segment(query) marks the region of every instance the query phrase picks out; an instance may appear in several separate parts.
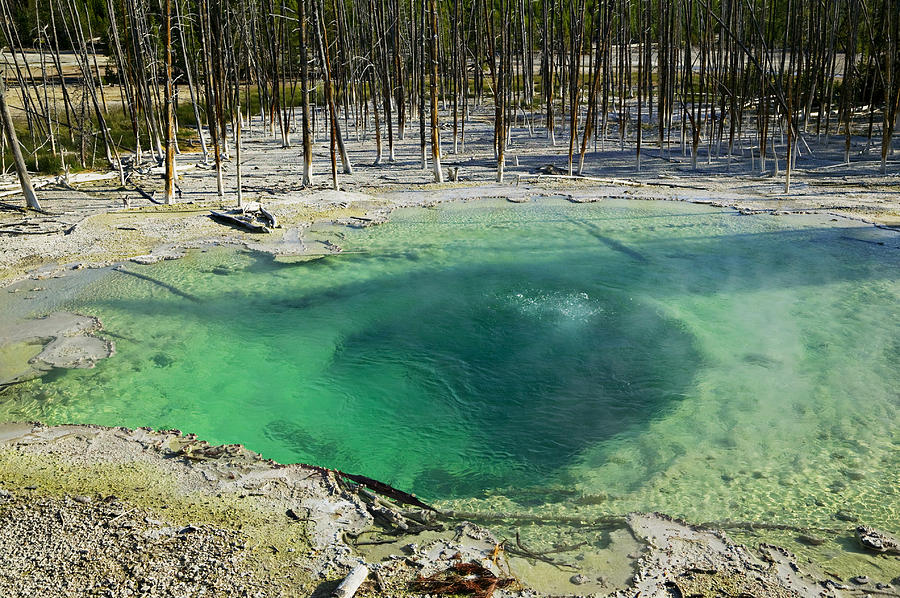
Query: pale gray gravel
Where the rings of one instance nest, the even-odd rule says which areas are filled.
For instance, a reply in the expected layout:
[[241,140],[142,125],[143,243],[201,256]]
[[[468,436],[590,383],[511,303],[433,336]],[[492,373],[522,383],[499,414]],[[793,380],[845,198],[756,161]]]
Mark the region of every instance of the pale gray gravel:
[[93,499],[89,497],[30,498],[27,491],[11,493],[5,491],[0,496],[0,595],[11,597],[154,596],[275,596],[281,593],[269,580],[260,579],[247,564],[248,554],[245,539],[238,533],[206,526],[172,526],[111,497]]

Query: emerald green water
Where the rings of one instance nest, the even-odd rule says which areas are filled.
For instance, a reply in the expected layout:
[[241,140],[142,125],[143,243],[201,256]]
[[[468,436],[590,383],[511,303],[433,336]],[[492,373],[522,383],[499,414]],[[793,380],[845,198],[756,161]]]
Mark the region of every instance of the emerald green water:
[[582,206],[545,199],[522,205],[481,202],[397,211],[387,225],[361,230],[334,229],[330,234],[348,253],[303,264],[285,265],[255,254],[220,248],[153,266],[126,265],[137,276],[116,272],[89,286],[71,307],[100,316],[118,352],[92,370],[61,372],[24,387],[0,405],[0,418],[178,428],[214,442],[238,442],[281,462],[308,462],[369,475],[450,507],[558,513],[623,512],[649,508],[704,521],[728,518],[832,526],[837,509],[848,509],[872,524],[900,530],[900,446],[897,439],[900,378],[900,254],[895,236],[882,245],[872,242],[872,229],[845,222],[740,215],[728,210],[668,202],[610,201]]

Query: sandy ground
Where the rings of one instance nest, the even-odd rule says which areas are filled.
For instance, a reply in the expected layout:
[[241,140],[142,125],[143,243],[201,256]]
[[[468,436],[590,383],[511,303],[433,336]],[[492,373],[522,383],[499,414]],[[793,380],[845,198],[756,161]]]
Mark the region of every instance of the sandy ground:
[[[0,517],[0,585],[8,595],[35,595],[66,580],[68,595],[126,596],[139,594],[326,595],[350,568],[364,558],[375,571],[363,590],[374,595],[395,595],[408,591],[413,577],[445,571],[456,553],[487,566],[495,575],[528,577],[528,570],[552,569],[544,578],[546,593],[660,596],[851,596],[900,594],[884,580],[840,580],[774,547],[747,548],[731,543],[723,533],[700,529],[659,516],[634,514],[611,522],[625,558],[623,579],[587,579],[582,572],[560,569],[526,553],[500,550],[488,531],[462,524],[451,516],[418,524],[405,506],[370,496],[316,468],[276,465],[240,447],[215,448],[176,432],[9,424],[0,431]],[[731,158],[701,155],[696,172],[679,149],[646,148],[640,173],[636,169],[632,145],[609,140],[603,150],[589,153],[583,179],[541,175],[547,164],[565,170],[567,143],[551,147],[545,136],[514,127],[504,183],[497,183],[487,110],[476,110],[467,128],[465,150],[453,155],[444,130],[444,167],[459,168],[459,182],[434,184],[430,170],[421,170],[417,131],[408,126],[406,140],[396,143],[396,161],[375,166],[374,140],[346,127],[354,174],[339,176],[340,190],[331,190],[326,138],[316,133],[316,186],[301,188],[301,148],[285,146],[256,123],[245,135],[242,161],[244,200],[261,202],[282,225],[269,234],[252,233],[210,220],[208,210],[235,206],[235,163],[226,161],[224,198],[216,194],[215,172],[194,153],[179,156],[181,198],[172,206],[156,205],[134,189],[161,196],[161,168],[144,165],[122,188],[116,176],[42,180],[40,195],[46,214],[22,211],[20,195],[3,196],[0,208],[0,283],[4,288],[0,350],[7,382],[41,373],[55,353],[44,353],[54,341],[71,349],[71,338],[90,339],[93,324],[61,324],[62,330],[38,330],[42,324],[21,324],[34,310],[28,300],[46,286],[59,295],[88,269],[131,260],[143,263],[177,258],[190,248],[226,243],[270,253],[280,260],[303,260],[341,250],[311,230],[315,222],[361,227],[385,221],[393,208],[500,196],[514,202],[552,196],[579,202],[615,197],[703,202],[776,217],[813,212],[868,222],[890,237],[900,225],[900,164],[892,159],[884,176],[874,153],[865,153],[864,139],[854,146],[851,166],[841,165],[842,142],[827,148],[808,138],[788,195],[781,176],[752,171],[748,152]],[[22,363],[38,363],[31,373],[16,368]],[[90,537],[87,548],[76,548],[83,537]],[[29,540],[13,551],[16,537]],[[78,352],[92,341],[77,340]],[[147,557],[137,564],[134,553]]]

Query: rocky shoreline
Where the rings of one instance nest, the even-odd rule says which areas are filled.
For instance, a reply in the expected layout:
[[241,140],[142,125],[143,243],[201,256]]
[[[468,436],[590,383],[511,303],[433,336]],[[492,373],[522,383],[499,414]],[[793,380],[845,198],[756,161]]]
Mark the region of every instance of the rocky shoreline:
[[[522,556],[516,546],[504,544],[477,523],[399,503],[376,484],[357,484],[334,472],[313,466],[278,464],[238,445],[211,446],[194,436],[176,431],[12,423],[0,425],[0,585],[5,595],[116,596],[148,595],[327,596],[350,570],[363,562],[371,572],[358,595],[422,595],[422,579],[464,579],[454,572],[459,563],[475,563],[487,580],[511,580],[494,589],[494,596],[538,596],[515,581],[531,563],[549,557],[538,553]],[[634,573],[628,585],[581,591],[597,584],[588,570],[566,569],[571,595],[652,596],[900,596],[899,580],[841,579],[769,543],[750,548],[732,542],[724,532],[702,528],[659,514],[631,513],[617,527],[632,535],[640,547],[630,557]],[[865,546],[887,558],[898,559],[896,539],[866,528],[858,534]],[[384,538],[390,545],[387,551],[370,551]]]

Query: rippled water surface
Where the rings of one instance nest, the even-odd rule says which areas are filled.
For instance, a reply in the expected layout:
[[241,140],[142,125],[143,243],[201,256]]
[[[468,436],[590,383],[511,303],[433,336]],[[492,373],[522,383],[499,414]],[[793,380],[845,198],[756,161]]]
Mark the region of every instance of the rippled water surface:
[[348,253],[303,264],[282,265],[258,255],[219,248],[155,266],[132,265],[91,285],[71,307],[99,315],[118,352],[93,370],[68,371],[24,387],[0,406],[0,418],[180,428],[215,442],[239,442],[276,460],[309,462],[362,473],[458,508],[557,513],[615,513],[652,508],[698,520],[741,519],[831,526],[837,509],[850,510],[873,524],[900,529],[898,418],[900,377],[900,255],[895,238],[882,245],[870,229],[845,222],[737,214],[717,208],[662,202],[612,201],[580,206],[546,199],[520,205],[484,202],[397,211],[390,224],[359,231],[343,229],[329,233]]

